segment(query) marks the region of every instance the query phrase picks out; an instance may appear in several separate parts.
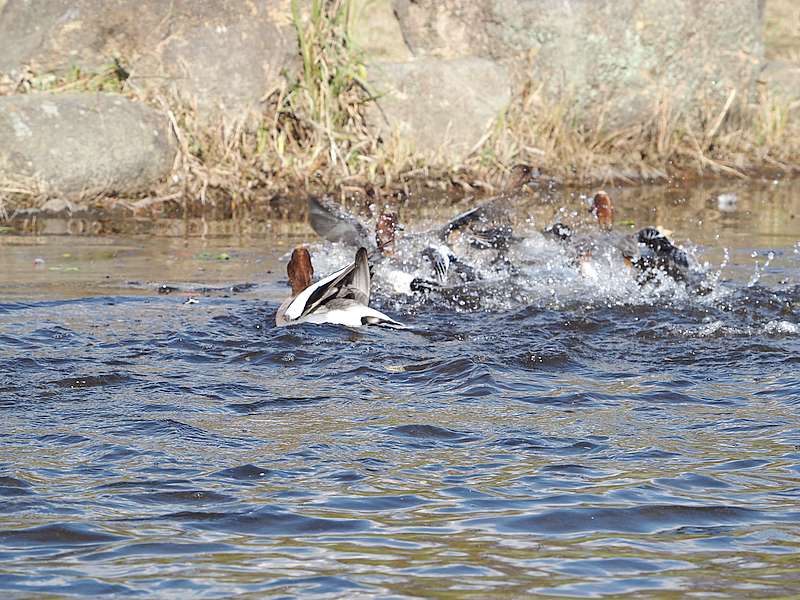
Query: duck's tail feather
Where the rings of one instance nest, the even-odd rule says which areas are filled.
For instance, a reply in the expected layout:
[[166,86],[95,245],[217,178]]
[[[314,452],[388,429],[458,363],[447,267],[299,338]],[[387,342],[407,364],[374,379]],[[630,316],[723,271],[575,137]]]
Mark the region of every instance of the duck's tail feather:
[[357,251],[354,263],[355,267],[351,275],[352,279],[350,284],[360,293],[361,297],[356,299],[366,305],[369,305],[371,290],[371,276],[367,250],[362,246]]
[[373,316],[362,317],[362,325],[372,325],[395,330],[408,330],[410,328],[404,324],[387,317],[383,318]]

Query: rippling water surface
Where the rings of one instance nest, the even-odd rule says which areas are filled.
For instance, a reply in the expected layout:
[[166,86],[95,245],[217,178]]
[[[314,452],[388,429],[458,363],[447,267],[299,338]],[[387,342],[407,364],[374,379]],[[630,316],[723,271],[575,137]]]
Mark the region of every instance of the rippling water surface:
[[[20,238],[0,237],[0,584],[3,595],[134,595],[175,598],[249,596],[516,598],[527,596],[585,596],[681,597],[714,593],[728,597],[795,597],[800,591],[800,219],[800,187],[784,184],[739,190],[735,207],[719,204],[713,189],[682,197],[628,198],[620,213],[639,223],[658,218],[720,276],[712,294],[623,292],[615,285],[522,277],[489,308],[469,311],[379,298],[379,306],[414,327],[407,332],[351,331],[331,326],[274,329],[273,314],[286,289],[281,258],[296,241]],[[318,260],[341,251],[316,244]]]

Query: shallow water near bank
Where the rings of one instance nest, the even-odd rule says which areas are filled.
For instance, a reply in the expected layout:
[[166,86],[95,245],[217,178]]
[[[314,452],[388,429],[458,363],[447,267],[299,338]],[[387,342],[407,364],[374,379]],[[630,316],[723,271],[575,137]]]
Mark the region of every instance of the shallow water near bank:
[[[800,185],[788,181],[689,190],[620,190],[620,221],[664,226],[719,278],[713,292],[696,296],[676,288],[630,289],[620,280],[584,280],[563,270],[524,270],[511,293],[488,285],[478,306],[464,307],[378,296],[377,305],[412,326],[411,332],[353,331],[327,326],[275,329],[273,312],[285,294],[284,255],[300,240],[309,238],[319,273],[353,253],[308,237],[90,238],[0,236],[0,498],[0,590],[25,596],[97,595],[160,597],[502,597],[679,597],[715,593],[729,597],[794,597],[800,589],[800,375]],[[531,230],[586,209],[580,198],[555,196],[548,202],[521,202],[516,224]],[[401,213],[410,227],[451,214],[419,206]]]

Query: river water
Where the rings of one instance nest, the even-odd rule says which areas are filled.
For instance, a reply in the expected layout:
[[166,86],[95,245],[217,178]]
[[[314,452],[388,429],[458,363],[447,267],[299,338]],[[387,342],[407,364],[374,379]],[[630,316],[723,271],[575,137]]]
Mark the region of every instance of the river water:
[[[550,597],[798,597],[800,588],[800,184],[767,181],[744,185],[712,184],[689,191],[639,188],[614,192],[623,222],[662,224],[719,278],[711,294],[695,295],[673,287],[639,291],[612,280],[586,281],[559,271],[528,271],[511,286],[487,288],[477,305],[467,308],[379,297],[376,304],[414,329],[402,332],[349,330],[326,326],[273,327],[274,310],[285,295],[284,255],[303,237],[213,238],[0,236],[0,589],[4,597],[120,596],[169,597],[491,598]],[[521,200],[517,220],[535,229],[558,216],[586,210],[580,199],[555,194],[548,203]],[[309,233],[319,274],[353,252],[321,243]],[[434,217],[420,207],[402,215],[411,227]]]

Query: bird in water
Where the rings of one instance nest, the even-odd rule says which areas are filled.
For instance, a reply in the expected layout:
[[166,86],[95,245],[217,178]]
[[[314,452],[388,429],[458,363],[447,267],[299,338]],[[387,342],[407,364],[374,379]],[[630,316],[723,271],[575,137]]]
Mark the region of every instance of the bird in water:
[[693,273],[693,268],[686,252],[673,243],[664,232],[654,227],[646,227],[633,234],[614,229],[615,211],[613,203],[609,195],[603,191],[598,191],[593,197],[590,212],[595,217],[595,228],[577,232],[567,225],[559,222],[548,227],[543,233],[548,236],[571,246],[574,250],[582,272],[592,274],[591,257],[610,252],[614,256],[621,256],[625,264],[636,271],[639,284],[651,281],[663,274],[677,281],[686,281],[697,278]]
[[[518,239],[514,237],[512,228],[506,223],[508,208],[502,202],[503,198],[497,198],[480,204],[455,217],[441,227],[404,236],[404,240],[411,238],[426,238],[442,244],[452,245],[457,242],[463,242],[474,249],[486,249],[503,250]],[[328,197],[310,197],[309,202],[309,222],[317,234],[328,241],[345,243],[349,245],[366,247],[371,254],[388,243],[387,239],[393,240],[394,232],[403,230],[394,213],[385,212],[380,215],[376,227],[376,237],[371,235],[369,226]],[[388,237],[381,241],[381,235]]]
[[[381,213],[376,226],[376,238],[377,248],[387,268],[382,270],[382,274],[393,283],[393,287],[399,290],[407,287],[409,291],[419,291],[476,280],[478,276],[474,268],[456,255],[446,243],[438,243],[423,235],[409,235],[397,240],[397,232],[403,229],[394,213]],[[428,266],[420,273],[420,264]]]
[[677,246],[661,231],[654,227],[646,227],[637,232],[636,237],[639,247],[639,254],[631,259],[632,264],[640,271],[639,281],[649,281],[656,277],[659,272],[663,273],[677,281],[686,281],[690,279],[692,274],[690,261],[686,252]]
[[[395,291],[407,293],[443,287],[451,287],[479,279],[478,270],[462,255],[473,250],[495,249],[499,257],[514,239],[510,226],[497,225],[491,213],[492,203],[485,203],[457,216],[442,227],[428,231],[396,236],[403,228],[395,213],[384,212],[379,215],[373,237],[368,226],[328,198],[309,198],[309,217],[312,228],[324,239],[370,248],[370,255],[381,267],[376,273],[387,279]],[[457,244],[464,252],[456,252],[453,247]]]
[[546,228],[542,233],[560,243],[567,251],[572,263],[577,266],[583,275],[592,278],[599,277],[593,260],[600,256],[607,256],[613,259],[623,257],[627,264],[628,258],[636,254],[636,242],[631,239],[629,234],[613,230],[614,216],[614,208],[609,196],[603,190],[595,193],[590,211],[594,218],[593,225],[575,229],[561,222],[554,223]]
[[367,325],[374,325],[397,329],[406,329],[406,326],[370,306],[371,280],[367,250],[361,246],[356,253],[354,262],[313,283],[313,267],[308,250],[304,247],[297,247],[293,252],[287,267],[287,273],[293,294],[283,302],[276,313],[276,325],[280,327],[306,323],[343,325],[355,328]]

